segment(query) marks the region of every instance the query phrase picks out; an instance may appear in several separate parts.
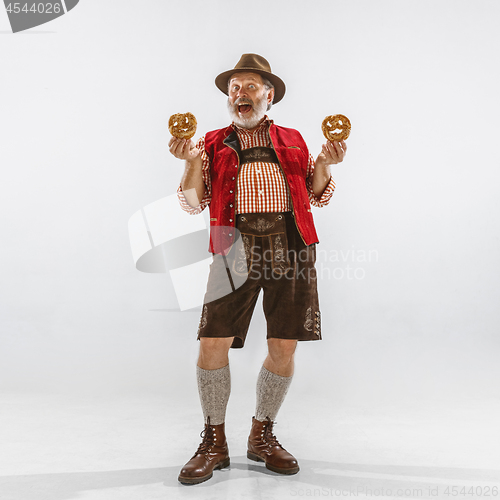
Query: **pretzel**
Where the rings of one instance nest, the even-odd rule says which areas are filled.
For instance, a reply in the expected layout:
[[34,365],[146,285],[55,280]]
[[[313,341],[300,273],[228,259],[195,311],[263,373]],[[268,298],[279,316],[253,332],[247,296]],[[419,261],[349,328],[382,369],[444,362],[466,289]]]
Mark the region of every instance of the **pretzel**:
[[[349,136],[351,128],[351,124],[349,120],[346,116],[340,114],[328,116],[323,120],[322,125],[322,130],[324,135],[327,140],[332,141],[338,141],[347,139]],[[341,132],[337,133],[332,132],[337,129],[341,129]]]
[[196,131],[197,126],[197,122],[195,116],[189,112],[184,114],[173,114],[169,119],[169,130],[172,136],[181,139],[191,139],[194,135]]

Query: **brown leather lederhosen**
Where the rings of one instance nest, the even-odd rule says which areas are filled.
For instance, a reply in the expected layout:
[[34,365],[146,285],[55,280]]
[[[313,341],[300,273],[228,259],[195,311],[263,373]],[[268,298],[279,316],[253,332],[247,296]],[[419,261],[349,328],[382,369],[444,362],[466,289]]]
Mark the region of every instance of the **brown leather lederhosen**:
[[214,253],[209,276],[197,337],[235,337],[231,348],[241,348],[244,344],[252,315],[259,293],[263,289],[263,308],[267,323],[267,338],[276,338],[304,340],[321,340],[321,328],[315,264],[316,258],[316,244],[306,246],[298,232],[292,212],[238,214],[236,223],[237,239],[227,256]]

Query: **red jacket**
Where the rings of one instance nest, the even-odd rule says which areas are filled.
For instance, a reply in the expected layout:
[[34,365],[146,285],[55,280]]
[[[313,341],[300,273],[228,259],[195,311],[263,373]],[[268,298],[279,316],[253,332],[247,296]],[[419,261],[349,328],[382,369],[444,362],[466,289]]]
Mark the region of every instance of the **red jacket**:
[[[209,132],[205,136],[205,150],[210,159],[210,166],[212,193],[210,208],[211,229],[210,234],[210,252],[226,255],[234,241],[234,237],[237,179],[239,168],[239,154],[241,150],[236,132],[230,127]],[[306,144],[299,132],[293,129],[278,126],[271,124],[269,131],[270,137],[280,165],[286,179],[294,216],[298,231],[307,246],[318,242],[305,181],[306,179],[309,154]]]

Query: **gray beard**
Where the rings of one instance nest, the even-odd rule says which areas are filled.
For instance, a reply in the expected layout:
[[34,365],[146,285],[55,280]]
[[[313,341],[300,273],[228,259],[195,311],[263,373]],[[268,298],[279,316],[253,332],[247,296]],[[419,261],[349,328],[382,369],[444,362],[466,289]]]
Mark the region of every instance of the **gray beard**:
[[[234,104],[231,104],[228,98],[227,105],[230,117],[235,124],[241,128],[248,129],[254,129],[264,117],[266,113],[268,105],[267,102],[267,96],[266,94],[255,103],[249,99],[242,98],[236,100]],[[251,103],[253,109],[250,117],[240,117],[237,111],[238,104],[247,102],[245,103]]]

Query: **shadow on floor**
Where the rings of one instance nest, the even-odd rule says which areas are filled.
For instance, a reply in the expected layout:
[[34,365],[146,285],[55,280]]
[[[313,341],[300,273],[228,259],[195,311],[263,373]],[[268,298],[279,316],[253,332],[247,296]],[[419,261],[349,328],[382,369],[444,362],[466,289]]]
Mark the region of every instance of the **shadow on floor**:
[[68,500],[76,498],[84,491],[153,484],[157,482],[167,495],[173,489],[194,493],[193,489],[216,489],[219,484],[243,478],[256,479],[263,475],[280,479],[276,487],[284,493],[288,490],[291,497],[298,496],[317,496],[321,490],[321,496],[341,497],[352,496],[403,496],[407,498],[450,498],[458,494],[453,494],[451,488],[475,488],[475,495],[465,494],[460,497],[487,496],[492,497],[499,496],[500,470],[386,465],[352,464],[299,459],[300,472],[292,476],[281,475],[267,470],[264,465],[251,462],[243,456],[231,457],[231,466],[227,469],[215,471],[212,479],[199,485],[183,486],[176,479],[182,466],[112,471],[65,473],[6,476],[0,476],[0,499],[5,500]]

